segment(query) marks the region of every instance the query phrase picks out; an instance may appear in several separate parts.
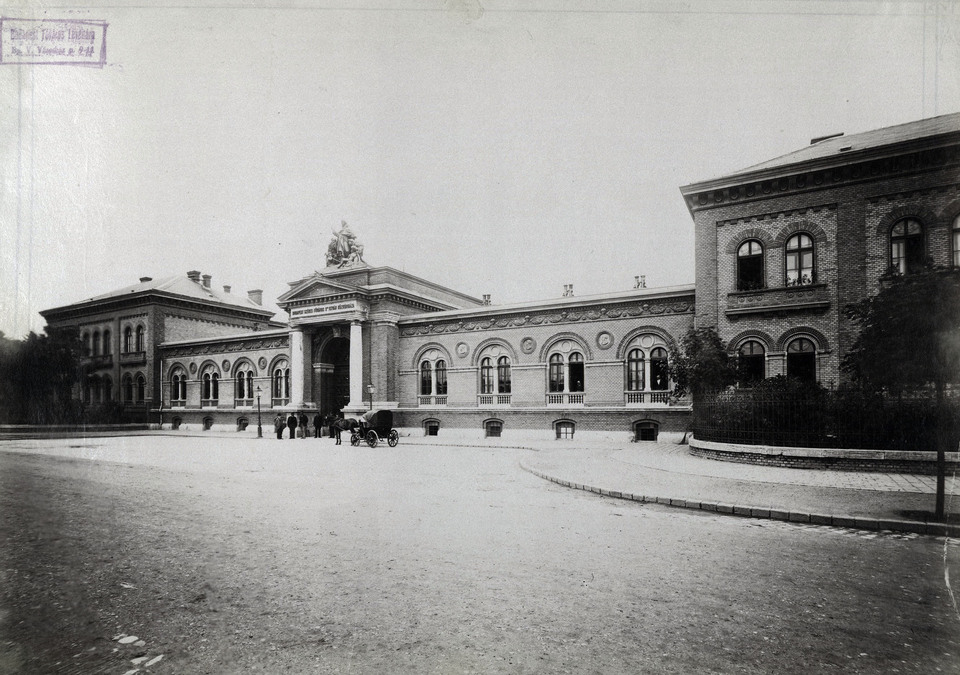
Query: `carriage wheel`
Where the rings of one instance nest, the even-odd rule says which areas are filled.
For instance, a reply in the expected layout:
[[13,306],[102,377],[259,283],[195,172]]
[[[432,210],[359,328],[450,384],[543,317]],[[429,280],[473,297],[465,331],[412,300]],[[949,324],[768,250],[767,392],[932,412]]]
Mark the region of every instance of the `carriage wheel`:
[[375,430],[369,430],[366,435],[366,441],[370,448],[375,448],[379,441],[379,438]]
[[388,436],[388,443],[390,447],[394,447],[398,444],[399,438],[399,433],[395,430],[391,430]]
[[361,436],[355,431],[351,433],[350,442],[351,446],[359,446],[361,440]]

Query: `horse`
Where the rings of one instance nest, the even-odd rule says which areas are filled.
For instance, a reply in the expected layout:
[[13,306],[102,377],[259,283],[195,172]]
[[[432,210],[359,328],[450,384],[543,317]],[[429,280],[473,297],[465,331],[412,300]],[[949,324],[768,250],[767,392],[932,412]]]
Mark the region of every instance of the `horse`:
[[340,444],[340,436],[341,432],[346,431],[352,434],[355,429],[361,426],[359,420],[352,418],[341,418],[343,417],[335,419],[330,425],[332,431],[333,430],[337,439],[337,443]]

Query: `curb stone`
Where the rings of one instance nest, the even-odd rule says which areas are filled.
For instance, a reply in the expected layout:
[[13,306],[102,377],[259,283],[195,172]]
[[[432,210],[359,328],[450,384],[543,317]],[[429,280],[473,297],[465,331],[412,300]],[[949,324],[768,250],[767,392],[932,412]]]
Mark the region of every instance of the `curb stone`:
[[718,513],[738,517],[775,520],[800,524],[812,524],[870,531],[888,531],[945,537],[960,538],[960,525],[925,521],[878,519],[806,513],[727,504],[691,501],[677,498],[633,494],[565,481],[529,467],[521,462],[520,468],[544,480],[566,487],[612,498],[645,503],[657,503],[665,506]]

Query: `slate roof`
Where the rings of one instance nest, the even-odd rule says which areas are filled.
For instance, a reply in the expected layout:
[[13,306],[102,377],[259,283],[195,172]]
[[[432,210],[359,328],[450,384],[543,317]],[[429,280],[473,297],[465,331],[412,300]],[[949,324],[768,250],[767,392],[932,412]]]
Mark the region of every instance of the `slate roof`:
[[842,154],[951,133],[960,132],[960,113],[954,113],[859,133],[830,137],[793,152],[746,168],[735,173],[745,173],[769,169]]
[[179,296],[195,300],[219,304],[272,316],[273,311],[255,303],[244,294],[225,293],[221,290],[206,287],[202,284],[191,280],[185,275],[175,275],[141,282],[100,295],[78,301],[57,309],[63,309],[74,306],[120,299],[137,294],[156,293]]

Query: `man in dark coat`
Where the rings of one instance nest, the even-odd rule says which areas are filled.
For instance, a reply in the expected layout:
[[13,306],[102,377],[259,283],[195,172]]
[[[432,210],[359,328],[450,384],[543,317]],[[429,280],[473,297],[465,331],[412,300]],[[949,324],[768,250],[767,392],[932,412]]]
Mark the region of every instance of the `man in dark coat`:
[[301,438],[306,438],[308,435],[308,421],[306,416],[302,411],[298,416],[298,423],[301,430]]
[[321,428],[323,424],[323,421],[318,411],[314,416],[313,419],[315,438],[320,438],[321,434]]
[[292,439],[296,438],[296,429],[298,425],[298,421],[296,415],[292,412],[287,419],[287,426],[290,433],[289,438]]
[[274,421],[274,428],[277,438],[278,439],[282,439],[282,435],[285,424],[282,415],[278,412]]

